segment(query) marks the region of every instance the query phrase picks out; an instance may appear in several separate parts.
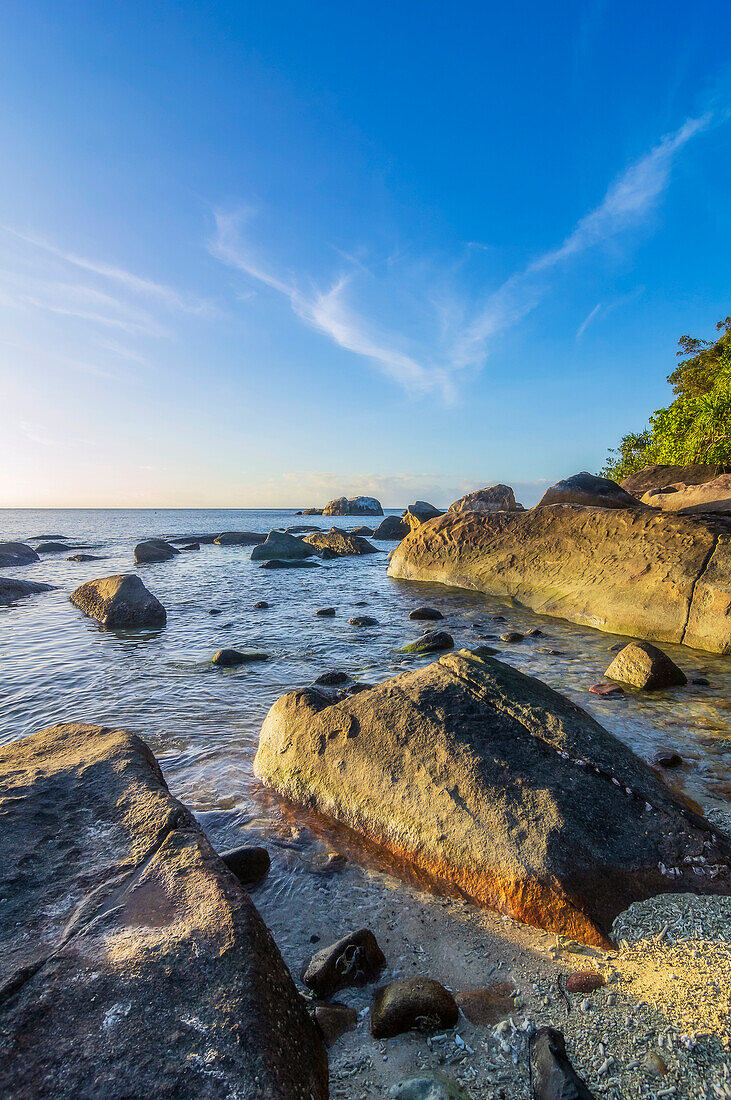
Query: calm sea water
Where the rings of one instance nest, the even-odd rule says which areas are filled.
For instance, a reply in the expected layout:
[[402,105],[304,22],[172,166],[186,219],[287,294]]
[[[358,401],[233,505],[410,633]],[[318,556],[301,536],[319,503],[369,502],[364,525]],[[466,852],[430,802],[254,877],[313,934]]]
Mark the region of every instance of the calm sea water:
[[[669,646],[665,648],[689,676],[705,675],[712,685],[606,700],[588,694],[588,687],[602,678],[618,637],[534,614],[501,601],[438,586],[408,584],[386,578],[386,556],[394,543],[379,543],[379,554],[325,562],[313,570],[267,571],[250,561],[250,548],[206,546],[165,563],[134,567],[133,545],[143,537],[234,530],[263,531],[308,522],[328,528],[333,521],[322,517],[296,517],[292,511],[0,510],[0,540],[25,540],[41,534],[60,534],[91,547],[103,560],[81,564],[67,561],[65,554],[45,556],[42,562],[2,572],[55,585],[58,589],[0,610],[0,742],[7,742],[59,722],[80,721],[124,727],[145,737],[158,757],[172,791],[194,810],[217,845],[231,845],[280,833],[286,822],[275,800],[262,793],[251,772],[260,726],[270,704],[285,691],[307,684],[325,670],[340,669],[373,683],[424,661],[394,652],[422,630],[408,619],[410,609],[427,602],[439,608],[458,646],[475,644],[476,633],[492,634],[539,625],[547,636],[504,648],[505,659],[571,696],[643,756],[668,745],[678,750],[687,763],[669,778],[705,806],[727,798],[731,742],[731,659]],[[158,632],[118,633],[106,632],[70,605],[68,594],[85,580],[134,569],[168,610],[168,626]],[[210,664],[212,653],[223,646],[260,648],[271,655],[270,661],[223,672]],[[379,626],[365,629],[347,624],[354,614],[372,614]],[[315,609],[330,605],[338,609],[335,618],[315,618]],[[351,518],[334,521],[352,528],[365,520]],[[258,599],[271,603],[269,610],[252,609]],[[505,615],[506,623],[491,622],[495,614]]]

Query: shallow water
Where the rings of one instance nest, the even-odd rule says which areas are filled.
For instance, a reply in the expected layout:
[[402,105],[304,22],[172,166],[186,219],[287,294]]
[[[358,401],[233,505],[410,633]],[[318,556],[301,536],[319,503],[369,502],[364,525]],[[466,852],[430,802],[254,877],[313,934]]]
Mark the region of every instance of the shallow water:
[[[571,696],[644,757],[661,747],[675,747],[687,763],[665,777],[705,806],[728,798],[731,749],[731,659],[675,647],[664,647],[688,674],[707,676],[711,686],[628,694],[625,699],[602,699],[587,693],[590,685],[602,679],[618,637],[542,616],[502,601],[440,586],[392,581],[386,575],[386,556],[394,543],[379,543],[379,554],[323,562],[313,570],[269,571],[250,561],[250,548],[203,545],[166,563],[134,567],[132,546],[143,537],[236,530],[262,531],[303,523],[328,527],[334,522],[326,517],[295,517],[291,511],[99,511],[0,511],[0,539],[21,541],[39,534],[64,534],[104,559],[86,563],[67,562],[65,554],[45,555],[41,562],[2,572],[58,585],[57,591],[32,597],[0,611],[0,743],[19,738],[56,722],[79,721],[120,726],[144,736],[161,762],[170,788],[197,813],[216,844],[231,844],[291,827],[274,799],[264,796],[251,770],[260,727],[269,705],[283,692],[309,683],[324,670],[343,669],[362,681],[375,682],[428,660],[394,652],[429,625],[409,622],[408,611],[426,602],[441,610],[458,646],[494,641],[506,660]],[[108,633],[69,604],[68,594],[84,580],[135,569],[169,612],[166,629],[150,632]],[[214,651],[225,646],[258,648],[272,655],[269,661],[223,672],[209,664]],[[497,639],[506,629],[524,630],[538,626],[546,635],[508,646]],[[375,628],[350,627],[347,619],[365,613],[379,620]],[[335,618],[315,617],[315,609],[335,605]],[[333,521],[346,528],[368,522],[355,517]],[[253,610],[254,602],[268,600],[270,609]]]

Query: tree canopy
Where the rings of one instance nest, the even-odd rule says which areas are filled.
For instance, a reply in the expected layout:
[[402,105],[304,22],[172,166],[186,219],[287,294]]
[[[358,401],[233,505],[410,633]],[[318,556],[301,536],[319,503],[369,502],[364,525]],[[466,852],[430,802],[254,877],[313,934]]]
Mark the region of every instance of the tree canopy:
[[685,465],[694,463],[731,464],[731,315],[716,324],[720,334],[715,341],[699,340],[686,335],[680,338],[678,357],[686,357],[668,377],[676,397],[668,407],[657,410],[649,419],[649,426],[639,433],[629,433],[622,438],[617,448],[611,449],[601,474],[618,481],[647,466],[655,464]]

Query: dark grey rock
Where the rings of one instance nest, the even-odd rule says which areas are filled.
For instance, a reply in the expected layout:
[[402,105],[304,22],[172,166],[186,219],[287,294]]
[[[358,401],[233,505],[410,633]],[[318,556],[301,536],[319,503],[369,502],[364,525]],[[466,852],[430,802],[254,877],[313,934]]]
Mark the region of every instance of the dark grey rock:
[[54,586],[44,583],[0,577],[0,606],[9,606],[17,600],[34,594],[52,590]]
[[25,544],[14,542],[0,542],[0,567],[2,568],[28,564],[39,561],[40,557],[34,549]]
[[454,1027],[458,1019],[458,1007],[452,994],[436,980],[420,977],[413,977],[392,982],[378,989],[375,994],[371,1017],[371,1032],[375,1038],[390,1038],[407,1031],[417,1029],[429,1032],[444,1028]]
[[85,614],[109,629],[155,628],[165,626],[166,612],[163,606],[145,586],[136,574],[125,574],[89,581],[82,585],[71,594],[70,601]]
[[170,560],[179,555],[180,551],[164,540],[160,539],[148,539],[137,544],[134,549],[134,559],[137,564],[145,564],[158,563]]
[[444,651],[454,647],[454,640],[452,636],[446,632],[433,630],[425,632],[419,639],[402,647],[400,651],[407,653],[428,654],[434,652]]
[[295,560],[271,559],[265,561],[261,564],[260,568],[273,570],[299,568],[319,568],[319,563],[305,560]]
[[420,607],[412,610],[409,614],[409,619],[417,621],[436,621],[444,618],[443,614],[437,609],[430,607]]
[[302,559],[314,556],[316,552],[315,548],[295,536],[282,531],[273,531],[268,534],[265,541],[254,547],[251,554],[251,561],[280,560],[293,560]]
[[303,982],[321,998],[327,998],[342,988],[366,984],[376,978],[387,962],[373,933],[367,929],[361,929],[343,937],[330,946],[322,949],[312,956],[303,976]]
[[332,617],[336,615],[336,609],[333,607],[326,607],[324,608],[319,608],[314,612],[315,616],[322,617]]
[[218,667],[226,668],[235,667],[243,664],[268,660],[270,656],[264,652],[249,650],[241,651],[229,648],[218,650],[212,659],[212,663]]
[[353,1030],[357,1027],[358,1015],[355,1009],[337,1002],[314,1005],[314,1019],[327,1047],[332,1046],[334,1042],[346,1032]]
[[258,882],[268,873],[271,863],[270,857],[266,848],[259,846],[243,846],[221,853],[221,858],[229,869],[242,884]]
[[564,1035],[559,1031],[550,1027],[542,1027],[533,1034],[529,1043],[530,1074],[531,1078],[533,1100],[595,1100],[594,1096],[574,1069],[566,1053]]
[[270,606],[269,602],[265,600],[261,600],[254,603],[253,608],[258,610],[261,609],[268,609]]
[[369,627],[378,625],[378,621],[374,618],[370,616],[354,616],[348,620],[348,624],[360,627]]
[[391,515],[386,517],[375,529],[372,536],[375,540],[392,541],[400,541],[408,535],[411,529],[408,523],[399,517]]
[[235,531],[228,531],[220,534],[213,539],[214,544],[221,546],[233,546],[240,545],[245,546],[262,544],[267,540],[267,535],[263,533]]

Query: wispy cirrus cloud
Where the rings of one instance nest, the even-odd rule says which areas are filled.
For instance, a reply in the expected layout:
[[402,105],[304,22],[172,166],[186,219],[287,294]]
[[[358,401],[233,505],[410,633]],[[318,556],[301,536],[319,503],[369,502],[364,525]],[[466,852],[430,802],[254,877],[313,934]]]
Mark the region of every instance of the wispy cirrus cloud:
[[[482,368],[497,336],[522,320],[543,301],[566,265],[589,251],[645,224],[668,188],[675,159],[692,138],[711,127],[712,114],[686,120],[677,130],[663,137],[649,152],[625,169],[611,184],[600,204],[580,218],[561,244],[530,261],[482,299],[445,289],[451,274],[427,264],[390,257],[380,281],[385,308],[379,314],[395,316],[391,292],[396,279],[401,297],[413,282],[411,298],[431,307],[430,317],[421,316],[421,334],[414,338],[398,320],[387,329],[373,321],[372,292],[376,275],[360,260],[338,249],[346,266],[329,279],[324,289],[313,289],[309,277],[282,275],[246,243],[242,231],[253,216],[251,211],[215,213],[215,231],[208,245],[212,256],[287,299],[296,316],[346,350],[368,360],[406,390],[420,392],[436,390],[449,399],[454,395],[456,375]],[[470,244],[467,252],[485,251]]]

